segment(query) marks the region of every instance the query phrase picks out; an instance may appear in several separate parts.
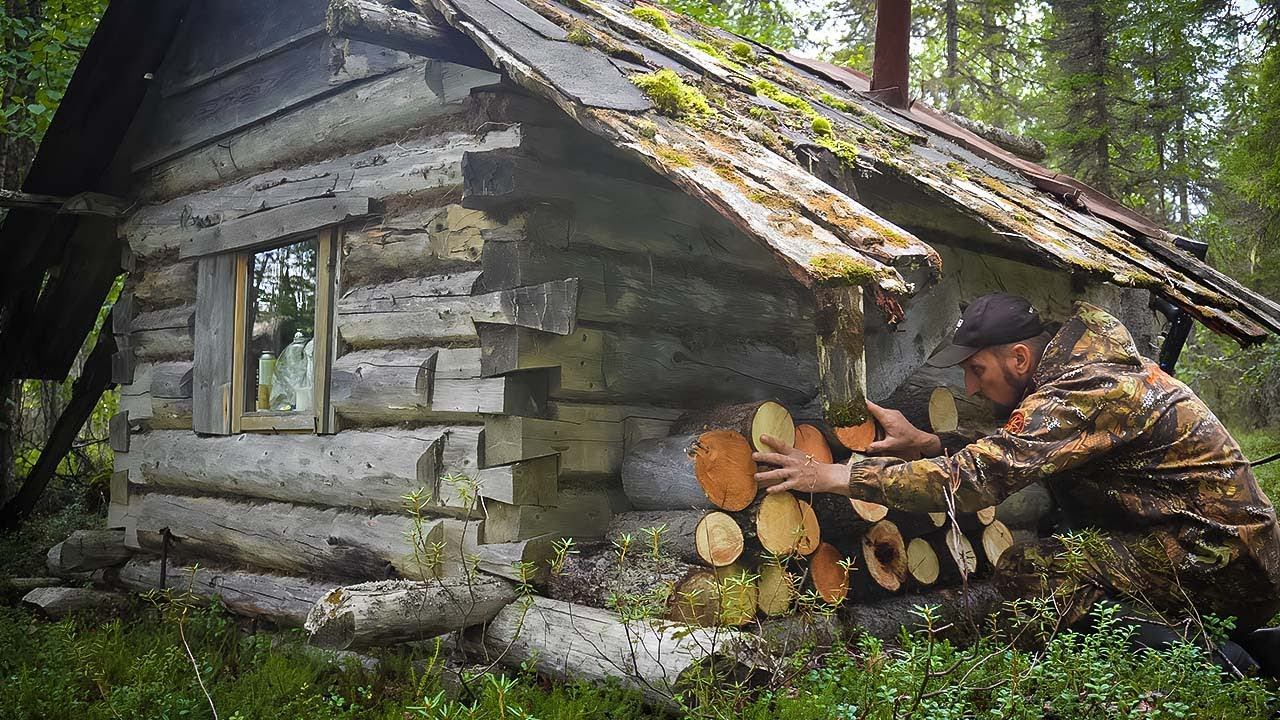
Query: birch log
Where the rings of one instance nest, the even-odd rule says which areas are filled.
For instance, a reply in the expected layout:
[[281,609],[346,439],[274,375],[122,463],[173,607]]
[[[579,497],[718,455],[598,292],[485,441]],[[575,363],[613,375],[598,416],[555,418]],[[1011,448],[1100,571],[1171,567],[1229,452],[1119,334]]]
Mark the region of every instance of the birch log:
[[305,624],[312,645],[337,650],[382,646],[429,638],[487,622],[517,597],[512,583],[498,578],[480,576],[472,578],[452,578],[424,582],[402,581],[381,581],[336,588],[320,599],[310,611]]
[[530,662],[538,672],[559,680],[583,680],[597,684],[617,680],[622,687],[638,691],[649,703],[674,710],[681,708],[675,695],[688,688],[694,676],[706,672],[755,685],[767,680],[774,673],[774,665],[759,637],[721,628],[694,628],[662,621],[624,621],[614,613],[535,596],[528,602],[517,602],[503,609],[487,626],[467,635],[467,645],[483,657],[516,667]]

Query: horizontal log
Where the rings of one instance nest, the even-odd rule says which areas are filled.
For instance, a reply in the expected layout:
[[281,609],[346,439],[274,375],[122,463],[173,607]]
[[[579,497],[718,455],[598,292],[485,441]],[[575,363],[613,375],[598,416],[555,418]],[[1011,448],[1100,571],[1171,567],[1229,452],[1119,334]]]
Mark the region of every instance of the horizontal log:
[[86,192],[70,197],[64,197],[22,192],[11,190],[0,190],[0,208],[13,208],[38,211],[62,215],[94,215],[112,218],[122,217],[128,210],[131,203],[125,199],[99,193]]
[[495,83],[499,77],[491,72],[443,62],[414,61],[406,68],[366,82],[346,87],[260,123],[253,124],[210,146],[199,147],[145,171],[136,183],[147,201],[171,198],[205,188],[236,181],[255,174],[293,165],[301,157],[334,157],[384,141],[392,133],[403,134],[411,128],[421,128],[446,116],[459,114],[471,88]]
[[545,377],[524,377],[486,378],[481,376],[480,350],[476,348],[423,348],[400,350],[366,350],[349,353],[338,358],[333,365],[330,396],[334,411],[350,425],[382,426],[408,422],[477,421],[487,414],[541,415],[545,410]]
[[[166,569],[164,586],[205,599],[216,598],[228,610],[242,616],[267,620],[287,627],[301,627],[314,604],[333,588],[333,583],[302,578],[204,566],[184,566],[171,563]],[[161,588],[161,562],[155,559],[135,558],[120,568],[115,581],[124,588],[141,593]]]
[[574,330],[579,283],[576,278],[562,280],[472,296],[442,295],[434,284],[423,288],[423,281],[408,281],[350,291],[338,300],[337,321],[340,334],[352,347],[360,348],[478,341],[476,323],[513,325],[565,336]]
[[195,262],[183,261],[163,264],[157,266],[144,268],[132,276],[138,280],[132,288],[133,301],[141,310],[150,310],[194,304],[196,292],[196,281]]
[[904,631],[917,632],[923,628],[918,608],[922,606],[934,606],[937,610],[935,627],[947,628],[941,633],[943,637],[954,637],[969,634],[969,628],[980,627],[987,616],[998,610],[1004,601],[992,584],[973,582],[966,587],[943,588],[926,593],[899,595],[882,599],[872,603],[847,603],[837,612],[845,625],[882,640],[894,640]]
[[557,679],[601,683],[615,681],[642,694],[649,702],[673,709],[681,707],[674,698],[689,688],[695,674],[715,672],[717,677],[746,678],[771,667],[765,655],[763,643],[753,635],[719,628],[692,628],[675,624],[646,621],[625,622],[613,613],[534,596],[528,608],[516,603],[502,610],[489,624],[465,637],[470,650],[481,656],[517,668],[529,662],[537,672]]
[[432,22],[421,14],[401,10],[373,0],[330,0],[327,15],[327,28],[331,35],[365,42],[430,58],[482,68],[492,68],[487,57],[467,38],[446,24]]
[[813,302],[800,291],[799,285],[779,271],[774,273],[753,272],[714,261],[705,264],[691,258],[658,258],[639,252],[617,252],[576,247],[561,249],[518,239],[514,241],[490,241],[483,249],[484,284],[489,290],[530,285],[568,277],[581,278],[582,294],[578,308],[579,320],[659,328],[712,328],[729,337],[795,338],[812,336]]
[[150,370],[150,392],[153,398],[182,399],[192,397],[192,378],[193,374],[192,365],[190,361],[156,363]]
[[550,533],[515,542],[503,543],[480,544],[471,550],[476,559],[477,569],[488,574],[523,583],[531,583],[537,586],[543,585],[547,580],[555,554],[555,542],[559,539],[557,534]]
[[310,611],[305,624],[310,644],[327,649],[341,650],[383,646],[427,639],[487,622],[518,597],[512,584],[502,579],[482,576],[469,578],[450,578],[425,582],[403,581],[379,581],[336,588],[322,597]]
[[122,226],[121,232],[137,257],[147,257],[168,248],[177,248],[189,239],[194,228],[208,227],[264,210],[334,194],[366,197],[378,199],[458,185],[461,181],[461,156],[469,150],[510,146],[520,141],[517,127],[490,131],[479,135],[463,132],[452,132],[393,143],[303,166],[265,172],[219,188],[177,197],[162,203],[138,209]]
[[282,503],[249,503],[218,498],[169,495],[149,492],[131,496],[126,512],[126,525],[132,528],[142,549],[159,554],[164,548],[163,530],[170,532],[169,552],[184,558],[242,563],[291,575],[340,578],[347,580],[399,578],[424,579],[439,574],[439,561],[428,549],[443,538],[441,521],[426,521],[420,525],[405,515],[368,514]]
[[113,592],[81,588],[57,587],[44,587],[31,590],[21,599],[24,605],[38,611],[46,617],[56,620],[75,613],[86,612],[115,613],[127,607],[129,601],[124,596]]
[[[343,240],[342,280],[344,288],[365,287],[400,280],[435,276],[447,271],[462,273],[478,265],[488,234],[508,232],[507,225],[487,213],[453,204],[443,205],[426,203],[396,211],[379,222],[354,225],[345,229]],[[520,217],[509,219],[508,225],[519,225]],[[479,270],[473,270],[472,279],[479,279]],[[466,290],[449,294],[470,294],[471,288]],[[520,227],[512,227],[509,232],[522,232]]]
[[611,330],[580,327],[573,334],[563,337],[499,326],[481,326],[480,337],[484,375],[489,376],[530,369],[559,368],[558,378],[549,390],[551,397],[599,402],[624,402],[696,407],[728,402],[777,399],[801,415],[817,393],[817,364],[814,343],[781,344],[724,337],[705,332],[686,339],[655,331]]

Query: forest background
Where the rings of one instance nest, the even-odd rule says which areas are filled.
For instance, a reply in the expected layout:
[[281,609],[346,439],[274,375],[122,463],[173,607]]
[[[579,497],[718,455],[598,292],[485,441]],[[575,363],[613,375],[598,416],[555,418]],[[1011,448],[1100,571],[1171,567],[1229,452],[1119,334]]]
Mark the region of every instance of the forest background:
[[[1049,150],[1045,163],[1118,198],[1174,231],[1210,243],[1210,263],[1272,298],[1280,298],[1280,0],[914,0],[911,95],[924,103],[1038,139]],[[105,6],[105,0],[1,0],[0,43],[0,187],[17,190]],[[661,0],[673,9],[766,43],[869,70],[875,19],[875,0]],[[1178,371],[1232,428],[1252,459],[1280,449],[1280,342],[1245,350],[1200,328],[1182,358]],[[0,430],[0,507],[22,482],[69,395],[71,378],[62,383],[26,381],[7,389],[10,425]],[[93,515],[104,501],[110,468],[106,426],[117,400],[108,392],[64,463],[43,504],[61,510],[68,526],[84,520],[66,509]],[[59,522],[47,532],[66,534]]]

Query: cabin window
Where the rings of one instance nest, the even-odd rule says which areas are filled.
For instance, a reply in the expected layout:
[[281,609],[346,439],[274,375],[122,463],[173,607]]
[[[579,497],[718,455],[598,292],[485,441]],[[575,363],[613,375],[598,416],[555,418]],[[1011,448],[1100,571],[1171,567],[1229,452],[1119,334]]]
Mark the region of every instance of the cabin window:
[[329,431],[328,378],[332,349],[332,304],[336,229],[330,226],[311,235],[237,253],[235,267],[235,307],[231,410],[232,432],[281,431]]

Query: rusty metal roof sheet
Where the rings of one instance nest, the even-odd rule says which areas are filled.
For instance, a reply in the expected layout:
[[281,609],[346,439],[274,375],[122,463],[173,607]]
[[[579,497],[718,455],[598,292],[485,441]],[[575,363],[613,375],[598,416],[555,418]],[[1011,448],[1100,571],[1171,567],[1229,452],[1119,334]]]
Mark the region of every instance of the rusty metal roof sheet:
[[[902,275],[916,265],[938,270],[938,258],[926,244],[882,215],[907,225],[892,213],[877,214],[855,199],[857,182],[840,183],[840,177],[888,177],[989,233],[992,238],[1057,267],[1119,285],[1148,289],[1181,307],[1212,328],[1249,343],[1280,331],[1280,306],[1175,247],[1170,235],[1129,209],[1082,184],[1015,157],[919,104],[907,111],[895,111],[870,97],[865,77],[844,68],[781,53],[653,6],[668,20],[664,29],[631,14],[632,6],[615,0],[414,0],[421,7],[429,7],[470,38],[514,81],[554,102],[584,127],[607,139],[713,207],[769,247],[805,285],[827,280],[815,258],[846,257],[866,266],[883,291],[908,292]],[[716,114],[698,119],[671,119],[655,111],[589,100],[587,94],[566,92],[566,72],[579,87],[615,86],[619,77],[670,68],[710,99]],[[590,77],[559,62],[538,61],[557,53],[542,43],[574,44],[611,60],[609,66],[593,63]],[[494,14],[489,8],[518,2],[568,32],[562,40],[507,26],[521,23],[517,13]]]

